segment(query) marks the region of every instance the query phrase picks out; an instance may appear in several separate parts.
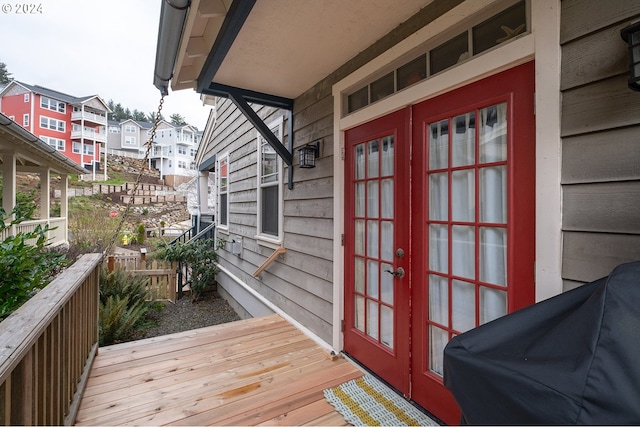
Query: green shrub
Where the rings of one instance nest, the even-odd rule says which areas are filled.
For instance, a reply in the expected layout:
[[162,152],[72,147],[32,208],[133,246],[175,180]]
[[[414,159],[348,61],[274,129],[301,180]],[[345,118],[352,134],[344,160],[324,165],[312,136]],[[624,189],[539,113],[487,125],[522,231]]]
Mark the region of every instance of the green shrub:
[[186,242],[177,242],[173,244],[163,242],[159,243],[157,252],[153,255],[157,258],[172,262],[179,262],[186,263],[191,270],[191,280],[190,284],[191,292],[191,298],[193,302],[197,301],[200,296],[213,282],[218,271],[217,266],[218,257],[217,250],[223,245],[221,241],[217,242],[213,239],[199,239]]
[[[9,236],[0,243],[0,321],[18,308],[39,290],[45,287],[66,264],[65,255],[49,248],[49,243],[47,239],[48,225],[43,227],[38,225],[32,232],[21,232]],[[0,235],[10,228],[26,220],[25,213],[18,204],[12,212],[13,218],[7,216],[4,210],[0,207]]]
[[99,339],[100,345],[109,345],[128,340],[134,337],[139,332],[149,326],[148,312],[153,307],[153,303],[148,300],[148,292],[146,288],[149,279],[147,277],[134,275],[120,268],[110,272],[103,268],[100,272],[99,331]]
[[145,239],[146,235],[146,230],[144,224],[140,223],[139,223],[136,230],[137,234],[137,243],[142,244],[144,244]]

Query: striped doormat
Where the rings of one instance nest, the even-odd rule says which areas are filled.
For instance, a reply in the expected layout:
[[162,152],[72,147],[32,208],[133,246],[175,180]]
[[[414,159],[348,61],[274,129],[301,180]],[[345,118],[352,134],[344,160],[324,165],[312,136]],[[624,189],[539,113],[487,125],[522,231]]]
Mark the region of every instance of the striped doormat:
[[344,417],[346,421],[355,426],[396,426],[400,425],[419,426],[438,426],[439,424],[434,421],[376,378],[370,375],[366,375],[360,378],[346,382],[336,387],[324,390],[325,399]]

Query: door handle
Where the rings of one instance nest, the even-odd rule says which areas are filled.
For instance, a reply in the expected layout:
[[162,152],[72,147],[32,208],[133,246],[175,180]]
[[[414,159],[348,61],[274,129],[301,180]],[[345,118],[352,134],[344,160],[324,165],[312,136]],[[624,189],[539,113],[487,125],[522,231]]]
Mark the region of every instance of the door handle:
[[398,267],[398,268],[396,271],[384,270],[388,273],[394,276],[399,278],[403,278],[405,276],[405,272],[404,268],[400,267]]

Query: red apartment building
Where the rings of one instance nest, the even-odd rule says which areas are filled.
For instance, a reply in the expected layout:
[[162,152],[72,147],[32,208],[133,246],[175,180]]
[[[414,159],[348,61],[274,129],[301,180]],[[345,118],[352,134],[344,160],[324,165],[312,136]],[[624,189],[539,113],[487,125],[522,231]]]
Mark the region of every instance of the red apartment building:
[[81,97],[76,97],[36,85],[30,85],[14,80],[0,91],[0,111],[67,157],[79,165],[94,173],[100,169],[100,144],[107,144],[107,115],[110,110],[102,99],[96,95]]

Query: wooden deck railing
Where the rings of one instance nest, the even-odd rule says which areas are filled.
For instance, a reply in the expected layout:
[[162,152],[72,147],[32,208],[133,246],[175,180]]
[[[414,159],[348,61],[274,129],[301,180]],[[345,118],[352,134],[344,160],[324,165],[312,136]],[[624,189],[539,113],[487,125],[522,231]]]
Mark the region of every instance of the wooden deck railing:
[[73,425],[85,386],[87,377],[98,348],[98,303],[99,269],[101,265],[101,254],[85,254],[47,286],[6,319],[0,323],[0,425]]
[[[18,233],[22,232],[25,233],[33,231],[39,225],[43,227],[48,224],[50,228],[47,237],[49,240],[49,244],[53,246],[67,241],[67,217],[54,217],[54,218],[24,221],[11,227],[6,228],[3,232],[0,232],[0,241],[1,241],[10,236],[14,236]],[[34,242],[26,242],[31,244]]]

